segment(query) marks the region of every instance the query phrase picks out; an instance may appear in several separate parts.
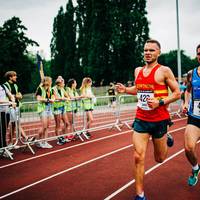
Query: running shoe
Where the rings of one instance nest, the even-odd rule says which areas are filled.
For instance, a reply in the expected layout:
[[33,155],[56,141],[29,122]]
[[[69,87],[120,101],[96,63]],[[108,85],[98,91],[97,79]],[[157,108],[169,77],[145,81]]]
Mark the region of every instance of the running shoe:
[[59,137],[57,143],[59,145],[64,145],[66,142],[67,141],[63,138],[65,137]]
[[168,147],[172,147],[174,144],[174,140],[172,136],[168,133],[167,134],[167,145]]
[[192,177],[191,175],[188,179],[188,185],[191,186],[195,186],[197,184],[198,180],[198,176],[200,172],[200,165],[198,170],[193,170],[192,168]]
[[36,142],[35,143],[36,147],[40,148],[44,148],[42,147],[43,145],[42,141],[38,141]]
[[145,196],[141,197],[138,195],[137,195],[134,200],[147,200],[147,198]]
[[72,134],[65,137],[67,138],[65,139],[72,140],[74,139],[74,135]]
[[46,141],[44,141],[42,144],[41,148],[49,148],[47,149],[52,148],[54,147],[51,145]]
[[86,132],[86,134],[90,139],[91,135],[89,132]]

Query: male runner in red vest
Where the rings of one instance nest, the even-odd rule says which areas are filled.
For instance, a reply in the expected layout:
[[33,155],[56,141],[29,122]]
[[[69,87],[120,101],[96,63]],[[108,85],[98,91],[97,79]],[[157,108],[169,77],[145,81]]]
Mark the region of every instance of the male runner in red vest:
[[[147,64],[143,67],[139,67],[135,69],[135,85],[132,87],[125,87],[123,84],[119,83],[116,86],[118,92],[130,94],[137,95],[138,100],[136,116],[133,126],[134,132],[133,136],[134,158],[135,163],[134,168],[136,194],[135,200],[147,200],[144,194],[144,188],[143,184],[144,176],[144,164],[145,156],[148,144],[150,137],[152,137],[154,148],[154,153],[155,161],[161,163],[166,159],[168,150],[167,143],[167,138],[165,135],[170,124],[170,116],[167,108],[169,104],[179,99],[180,97],[180,92],[178,84],[172,72],[169,67],[163,66],[158,63],[158,58],[160,54],[161,47],[159,42],[155,40],[147,40],[144,47],[144,59]],[[168,93],[168,87],[171,91],[170,96]]]

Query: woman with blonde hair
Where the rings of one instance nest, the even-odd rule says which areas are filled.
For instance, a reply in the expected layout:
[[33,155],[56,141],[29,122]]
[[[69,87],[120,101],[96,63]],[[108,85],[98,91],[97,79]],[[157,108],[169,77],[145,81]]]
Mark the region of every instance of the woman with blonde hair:
[[[58,76],[58,77],[55,82],[57,84],[52,88],[55,99],[55,101],[53,104],[53,112],[56,126],[55,127],[55,132],[56,136],[60,136],[59,135],[59,131],[61,127],[61,122],[62,120],[64,125],[63,134],[65,134],[67,133],[67,128],[69,125],[69,121],[66,112],[65,106],[66,100],[68,100],[70,98],[64,88],[65,84],[64,79],[61,77],[63,76]],[[71,140],[66,139],[62,136],[61,135],[58,139],[57,143],[58,145],[62,145]]]
[[[39,113],[42,125],[41,129],[39,131],[39,138],[41,139],[45,138],[44,139],[48,138],[48,127],[49,127],[52,115],[52,105],[55,99],[54,95],[51,88],[52,82],[52,81],[51,77],[46,76],[42,81],[42,82],[38,88],[37,89],[36,94],[36,98],[38,102],[38,113]],[[47,141],[44,140],[36,143],[36,146],[42,148],[52,148],[52,144],[51,146]]]
[[[84,111],[86,112],[87,120],[86,129],[88,130],[91,126],[93,121],[93,116],[92,112],[94,108],[94,103],[93,99],[95,99],[95,97],[93,93],[91,88],[92,84],[92,79],[88,77],[85,77],[82,82],[81,89],[80,87],[81,97],[85,99],[82,100]],[[87,130],[86,134],[89,137],[91,137],[91,135]]]

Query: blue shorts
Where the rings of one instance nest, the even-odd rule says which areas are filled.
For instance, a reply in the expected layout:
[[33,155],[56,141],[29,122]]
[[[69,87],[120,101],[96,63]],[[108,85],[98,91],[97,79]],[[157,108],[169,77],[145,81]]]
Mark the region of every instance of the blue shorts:
[[45,108],[45,110],[39,113],[40,117],[52,117],[52,106],[50,105],[46,105]]
[[62,114],[62,116],[65,112],[66,114],[65,106],[61,106],[63,107],[54,108],[53,114],[55,115]]
[[169,119],[156,122],[150,122],[141,120],[136,118],[132,126],[135,131],[142,134],[147,133],[151,135],[153,139],[154,138],[161,138],[166,134],[168,130],[168,126],[170,126],[171,122],[171,120]]

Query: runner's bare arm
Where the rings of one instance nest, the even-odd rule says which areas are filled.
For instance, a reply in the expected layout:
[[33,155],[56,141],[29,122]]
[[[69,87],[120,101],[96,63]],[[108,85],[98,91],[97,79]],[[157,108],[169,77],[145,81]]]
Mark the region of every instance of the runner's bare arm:
[[116,87],[117,92],[122,93],[130,94],[135,95],[137,92],[136,86],[128,87],[127,87],[124,85],[120,83],[117,83],[115,87]]
[[[116,87],[117,92],[122,93],[130,94],[135,95],[137,94],[137,89],[135,85],[131,87],[127,87],[124,85],[120,83],[117,83],[115,87]],[[135,76],[135,80],[136,78],[138,75],[138,74],[142,67],[137,67],[135,70],[135,74],[134,74]]]
[[165,81],[168,87],[170,88],[171,92],[171,94],[166,98],[162,100],[164,100],[164,104],[168,104],[174,102],[179,99],[181,98],[181,94],[178,83],[175,78],[174,75],[169,67],[164,67],[163,71],[165,75]]

